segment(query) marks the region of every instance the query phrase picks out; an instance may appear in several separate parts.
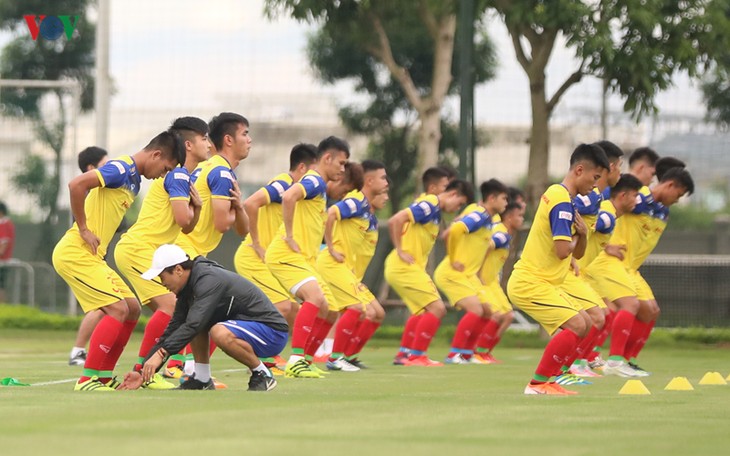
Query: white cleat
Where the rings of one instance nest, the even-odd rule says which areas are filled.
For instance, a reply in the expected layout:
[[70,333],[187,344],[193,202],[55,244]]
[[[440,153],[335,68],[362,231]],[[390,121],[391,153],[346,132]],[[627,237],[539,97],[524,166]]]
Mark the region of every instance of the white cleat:
[[327,370],[332,370],[346,372],[355,372],[360,371],[360,368],[350,363],[345,359],[345,358],[341,357],[333,361],[327,361],[326,366]]
[[614,375],[626,378],[634,378],[642,376],[635,370],[626,363],[627,362],[621,361],[615,361],[609,360],[603,368],[603,375]]

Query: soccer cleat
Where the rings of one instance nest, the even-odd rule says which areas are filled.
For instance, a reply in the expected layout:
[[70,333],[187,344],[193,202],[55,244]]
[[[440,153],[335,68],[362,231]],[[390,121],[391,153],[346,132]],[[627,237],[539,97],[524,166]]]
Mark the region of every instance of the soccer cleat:
[[194,374],[185,379],[179,386],[174,389],[181,390],[215,390],[216,388],[212,378],[205,382],[196,379]]
[[556,383],[552,382],[548,383],[549,387],[553,389],[555,391],[562,395],[577,395],[578,393],[579,392],[564,389],[564,388]]
[[636,372],[637,376],[642,377],[646,377],[651,375],[651,373],[647,371],[646,371],[636,364],[632,362],[628,362],[628,365]]
[[584,360],[579,363],[575,363],[571,366],[569,371],[570,373],[579,377],[601,377],[603,376],[592,371]]
[[606,361],[602,359],[599,354],[594,360],[588,362],[588,364],[589,368],[595,372],[595,371],[600,370],[602,371],[603,367],[606,365]]
[[105,383],[106,386],[115,390],[117,390],[122,383],[117,380],[116,376],[115,376],[109,380],[109,381]]
[[589,385],[593,383],[588,381],[587,381],[576,375],[569,373],[565,373],[560,375],[555,379],[555,383],[559,385]]
[[323,378],[318,373],[311,370],[309,365],[303,358],[295,362],[287,364],[285,370],[285,376],[288,378]]
[[158,373],[155,373],[152,379],[148,382],[142,384],[142,388],[146,389],[155,390],[164,390],[175,389],[175,385],[172,383],[164,379],[162,375]]
[[615,375],[626,378],[639,377],[636,371],[624,361],[614,361],[608,360],[602,370],[604,375]]
[[182,366],[176,365],[175,365],[171,367],[167,367],[163,370],[163,374],[164,378],[179,379],[185,375]]
[[329,372],[321,369],[314,363],[309,363],[309,369],[322,377],[329,375]]
[[87,351],[83,350],[79,352],[74,356],[69,358],[68,364],[71,366],[82,366],[85,364],[87,356]]
[[215,377],[211,377],[212,380],[215,387],[215,389],[226,389],[228,388],[226,384],[216,379]]
[[462,355],[458,353],[451,357],[447,356],[444,361],[444,364],[469,364],[469,361],[463,358]]
[[361,369],[351,364],[345,359],[341,357],[334,360],[328,360],[325,367],[329,370],[345,372],[356,372]]
[[474,364],[485,365],[492,364],[483,358],[480,353],[476,353],[469,359],[469,363]]
[[399,353],[395,357],[393,361],[393,365],[406,365],[408,360],[408,355]]
[[286,364],[286,360],[279,355],[278,355],[274,357],[274,363],[275,363],[277,367],[279,367],[283,368]]
[[326,363],[328,360],[330,355],[328,354],[323,354],[325,355],[315,356],[313,357],[312,362],[315,363]]
[[285,374],[284,370],[278,367],[279,366],[274,366],[269,369],[273,376],[282,376]]
[[483,358],[491,364],[500,364],[503,362],[502,361],[497,359],[493,356],[491,352],[486,353],[482,354],[482,358]]
[[79,380],[74,387],[74,391],[91,391],[108,392],[115,391],[115,389],[108,386],[101,382],[97,376],[94,376],[89,379],[83,382]]
[[433,360],[429,359],[426,355],[418,355],[416,356],[410,355],[404,365],[409,366],[435,367],[443,366],[443,363]]
[[348,362],[352,365],[359,368],[360,369],[368,369],[368,367],[357,358],[352,358],[354,359],[347,359]]
[[248,391],[269,391],[273,389],[277,386],[277,381],[273,377],[266,375],[266,373],[258,371],[254,371],[250,377],[248,387]]
[[570,393],[564,392],[568,390],[561,391],[553,387],[553,384],[549,383],[536,384],[529,383],[525,388],[524,393],[526,395],[567,395]]

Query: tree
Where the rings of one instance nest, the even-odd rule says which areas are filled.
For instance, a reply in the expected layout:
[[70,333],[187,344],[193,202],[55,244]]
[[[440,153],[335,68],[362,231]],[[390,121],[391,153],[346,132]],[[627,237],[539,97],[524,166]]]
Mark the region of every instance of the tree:
[[[399,82],[387,72],[382,63],[372,57],[359,41],[359,37],[343,31],[341,25],[327,22],[309,37],[307,47],[308,60],[321,81],[330,84],[343,80],[353,81],[357,92],[368,95],[368,103],[345,106],[339,110],[339,115],[345,126],[352,132],[365,135],[371,138],[368,156],[384,161],[391,179],[399,184],[391,188],[391,205],[396,211],[400,208],[402,200],[415,191],[416,161],[412,159],[418,152],[418,145],[414,144],[412,132],[417,127],[418,113],[410,104]],[[386,31],[388,35],[392,53],[397,61],[408,62],[410,78],[419,92],[426,92],[434,76],[434,51],[428,32],[419,18],[414,15],[405,15],[388,21]],[[475,81],[481,82],[493,78],[496,65],[493,46],[486,33],[481,33],[475,39]],[[454,127],[443,115],[439,115],[441,138],[438,144],[438,162],[448,161],[442,154],[450,148],[455,148],[456,135],[453,131]],[[449,85],[447,96],[459,92],[458,79],[454,78]],[[457,68],[458,54],[456,49],[450,72],[455,73]]]
[[[730,124],[730,46],[726,45],[725,48],[720,50],[720,55],[716,57],[712,69],[705,74],[702,83],[702,89],[703,95],[707,108],[707,117],[721,126],[727,128]],[[727,2],[725,8],[724,15],[725,21],[730,22],[730,2]],[[718,11],[717,15],[722,15],[722,12]]]
[[[304,22],[321,25],[320,35],[314,39],[321,48],[314,50],[337,66],[321,73],[324,80],[334,80],[354,74],[345,67],[351,65],[366,72],[360,79],[361,88],[376,85],[385,72],[393,82],[392,87],[382,87],[382,94],[392,97],[395,86],[404,95],[400,98],[417,113],[418,155],[416,161],[416,174],[437,163],[439,143],[442,138],[441,113],[445,99],[453,88],[453,69],[454,41],[458,0],[406,0],[402,1],[374,0],[367,1],[343,0],[336,2],[325,0],[266,0],[266,10],[271,18],[282,13]],[[334,53],[338,49],[349,48],[353,54]]]
[[[81,110],[90,110],[93,106],[93,80],[95,33],[95,26],[85,17],[90,0],[62,0],[49,3],[43,0],[27,0],[20,2],[9,0],[0,0],[0,28],[14,33],[15,37],[2,50],[0,57],[0,74],[7,79],[56,80],[75,80],[81,85]],[[40,207],[45,213],[42,242],[39,246],[39,257],[48,261],[55,242],[53,226],[57,220],[61,159],[66,137],[66,129],[69,120],[67,92],[61,88],[47,91],[17,88],[4,88],[0,94],[1,114],[31,119],[39,139],[54,151],[53,171],[47,174],[40,157],[29,157],[13,180],[20,189],[36,196]],[[28,14],[61,15],[79,16],[72,38],[62,36],[54,41],[48,41],[39,35],[35,41],[31,38],[24,16]],[[49,93],[55,100],[52,113],[41,107],[48,99]]]
[[[654,101],[656,94],[669,87],[675,74],[684,70],[694,78],[712,56],[714,51],[726,45],[728,21],[721,13],[726,0],[604,0],[588,1],[562,0],[490,0],[490,4],[501,16],[512,39],[516,57],[529,79],[532,113],[527,193],[529,201],[534,204],[548,183],[549,121],[556,106],[567,90],[588,74],[606,80],[608,89],[624,97],[624,109],[638,118],[657,111]],[[545,69],[557,40],[562,35],[568,46],[574,49],[578,63],[574,71],[553,94],[547,95]]]

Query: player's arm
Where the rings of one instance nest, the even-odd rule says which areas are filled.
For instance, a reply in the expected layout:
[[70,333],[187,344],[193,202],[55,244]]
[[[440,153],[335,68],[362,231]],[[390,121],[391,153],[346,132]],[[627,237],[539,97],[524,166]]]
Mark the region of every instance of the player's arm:
[[402,250],[402,244],[403,228],[406,223],[414,221],[410,208],[406,208],[393,215],[389,220],[388,227],[391,240],[398,255],[403,261],[409,264],[414,264],[415,261],[412,255]]
[[337,262],[341,263],[344,262],[344,255],[341,253],[336,251],[333,244],[333,232],[335,224],[340,220],[340,212],[338,206],[334,205],[328,209],[328,214],[325,225],[324,238],[329,253]]
[[249,220],[249,236],[252,244],[252,248],[256,251],[257,255],[263,260],[265,255],[265,251],[259,242],[258,223],[258,214],[260,208],[269,204],[269,196],[267,192],[263,187],[246,199],[243,203],[243,208]]
[[202,203],[195,187],[191,184],[189,175],[179,167],[166,174],[164,184],[165,189],[170,196],[170,201],[174,220],[177,225],[181,227],[183,233],[188,234],[193,230],[198,220]]
[[234,227],[238,235],[244,238],[249,231],[249,219],[243,207],[242,194],[237,182],[234,182],[234,187],[231,191],[231,210],[234,214]]
[[570,202],[559,202],[550,209],[549,216],[550,227],[554,244],[554,250],[557,257],[562,260],[568,258],[575,250],[578,239],[573,237],[572,226],[577,213],[573,208]]
[[299,253],[300,251],[299,247],[293,237],[293,224],[295,211],[297,202],[305,198],[306,190],[302,185],[293,185],[285,191],[282,200],[282,210],[283,222],[285,229],[285,235],[284,239],[293,251]]
[[94,188],[102,186],[101,175],[98,170],[91,170],[72,179],[68,184],[70,197],[70,204],[72,213],[82,238],[90,247],[93,254],[96,255],[97,249],[100,243],[100,239],[92,232],[87,228],[87,221],[84,204],[88,192]]
[[450,226],[448,230],[449,234],[446,240],[447,254],[452,268],[458,271],[463,271],[464,267],[463,263],[459,261],[456,254],[457,248],[465,236],[469,231],[469,229],[463,221],[457,221]]

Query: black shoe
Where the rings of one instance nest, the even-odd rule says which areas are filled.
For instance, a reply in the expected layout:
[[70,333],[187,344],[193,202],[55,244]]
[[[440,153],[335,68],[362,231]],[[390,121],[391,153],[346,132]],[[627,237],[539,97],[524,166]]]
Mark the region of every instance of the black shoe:
[[351,364],[361,369],[368,369],[368,366],[361,362],[358,358],[353,358],[355,359],[348,359],[347,361]]
[[267,375],[263,372],[259,371],[253,371],[249,381],[248,387],[248,391],[268,391],[274,389],[277,385],[277,381],[272,377]]
[[182,383],[175,389],[186,390],[215,390],[215,385],[211,377],[208,382],[203,382],[196,379],[193,373],[187,380]]

